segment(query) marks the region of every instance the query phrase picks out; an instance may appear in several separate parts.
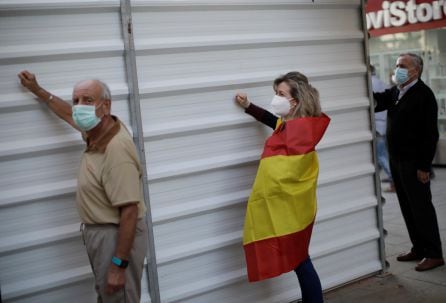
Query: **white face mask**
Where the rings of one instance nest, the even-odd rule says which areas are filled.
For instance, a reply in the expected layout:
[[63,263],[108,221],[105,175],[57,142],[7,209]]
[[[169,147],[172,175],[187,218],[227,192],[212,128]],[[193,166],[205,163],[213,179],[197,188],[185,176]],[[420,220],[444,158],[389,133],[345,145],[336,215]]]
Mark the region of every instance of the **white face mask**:
[[272,100],[271,105],[272,111],[277,115],[283,117],[287,116],[289,114],[291,107],[290,101],[286,98],[281,96],[275,95]]

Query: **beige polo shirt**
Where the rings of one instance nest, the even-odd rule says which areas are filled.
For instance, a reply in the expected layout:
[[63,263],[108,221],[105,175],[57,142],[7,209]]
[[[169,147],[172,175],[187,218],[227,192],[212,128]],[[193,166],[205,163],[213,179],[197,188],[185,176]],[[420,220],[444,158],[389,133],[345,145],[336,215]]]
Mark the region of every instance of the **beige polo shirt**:
[[114,116],[115,123],[93,143],[87,140],[87,148],[82,156],[80,168],[78,176],[78,182],[76,200],[77,206],[82,222],[88,224],[103,224],[110,223],[119,224],[120,218],[120,214],[119,207],[131,203],[138,203],[138,218],[144,217],[146,210],[143,198],[141,184],[141,169],[135,146],[129,133],[123,124]]

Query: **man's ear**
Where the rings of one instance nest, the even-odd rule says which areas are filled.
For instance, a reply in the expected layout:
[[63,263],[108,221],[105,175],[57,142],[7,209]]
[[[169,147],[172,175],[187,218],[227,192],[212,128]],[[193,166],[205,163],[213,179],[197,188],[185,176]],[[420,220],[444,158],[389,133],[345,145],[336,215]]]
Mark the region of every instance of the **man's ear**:
[[104,99],[104,106],[106,110],[106,114],[110,115],[111,113],[111,100],[109,99]]
[[416,68],[417,74],[417,78],[421,78],[420,72],[421,74],[421,69],[420,68]]

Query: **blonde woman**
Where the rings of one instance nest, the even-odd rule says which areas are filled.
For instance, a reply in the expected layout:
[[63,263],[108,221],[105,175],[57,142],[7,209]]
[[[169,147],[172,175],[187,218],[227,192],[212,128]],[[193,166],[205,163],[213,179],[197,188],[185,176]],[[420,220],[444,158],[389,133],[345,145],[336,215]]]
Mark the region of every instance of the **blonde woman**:
[[296,272],[299,281],[304,303],[318,303],[323,302],[322,290],[320,280],[309,256],[308,251],[313,225],[316,214],[316,192],[318,173],[318,161],[315,147],[325,132],[330,120],[321,110],[318,91],[310,84],[306,76],[298,72],[291,72],[276,79],[273,85],[275,95],[271,103],[272,110],[276,115],[250,102],[246,94],[238,93],[235,98],[237,103],[256,119],[274,129],[273,134],[266,140],[258,171],[248,203],[245,221],[243,240],[248,272],[248,279],[252,282],[274,277],[292,270]]

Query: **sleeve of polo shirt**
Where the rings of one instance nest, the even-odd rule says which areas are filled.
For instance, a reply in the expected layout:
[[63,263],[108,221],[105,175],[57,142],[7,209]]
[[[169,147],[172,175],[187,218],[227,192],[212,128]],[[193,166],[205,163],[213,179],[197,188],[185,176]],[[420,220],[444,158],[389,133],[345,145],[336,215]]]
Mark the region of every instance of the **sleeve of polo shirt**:
[[139,171],[134,162],[123,162],[111,168],[104,176],[103,183],[105,191],[113,207],[117,207],[134,202],[139,202],[141,198],[140,177]]

